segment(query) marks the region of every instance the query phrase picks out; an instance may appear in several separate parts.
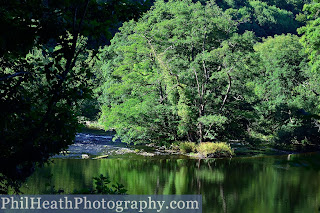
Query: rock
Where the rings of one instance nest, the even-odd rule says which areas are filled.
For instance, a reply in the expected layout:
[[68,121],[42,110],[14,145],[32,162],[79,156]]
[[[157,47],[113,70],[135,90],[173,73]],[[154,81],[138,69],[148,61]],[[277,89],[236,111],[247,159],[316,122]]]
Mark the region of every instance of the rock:
[[101,155],[103,156],[99,156],[92,159],[102,159],[110,157],[107,155]]
[[117,150],[113,153],[120,155],[127,154],[128,153],[132,153],[136,151],[126,148],[121,148]]
[[89,155],[85,154],[82,154],[81,157],[83,159],[89,159]]
[[142,152],[138,154],[140,155],[150,157],[156,156],[154,155],[156,154],[146,152]]
[[166,147],[164,146],[160,147],[159,146],[158,150],[166,150]]
[[206,158],[218,158],[227,157],[231,157],[233,156],[223,153],[211,153],[207,154]]
[[180,154],[179,151],[175,150],[163,150],[166,152],[170,154]]

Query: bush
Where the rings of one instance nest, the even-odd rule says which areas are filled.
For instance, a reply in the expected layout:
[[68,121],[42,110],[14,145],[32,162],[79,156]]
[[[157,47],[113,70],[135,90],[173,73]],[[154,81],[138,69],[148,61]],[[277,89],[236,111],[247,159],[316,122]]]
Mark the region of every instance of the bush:
[[182,153],[186,153],[195,152],[196,150],[196,144],[193,142],[182,142],[179,144],[179,148],[181,152]]
[[220,142],[216,143],[207,142],[205,143],[200,143],[196,148],[199,153],[206,157],[229,157],[233,155],[234,155],[234,153],[229,144],[228,144],[224,142]]

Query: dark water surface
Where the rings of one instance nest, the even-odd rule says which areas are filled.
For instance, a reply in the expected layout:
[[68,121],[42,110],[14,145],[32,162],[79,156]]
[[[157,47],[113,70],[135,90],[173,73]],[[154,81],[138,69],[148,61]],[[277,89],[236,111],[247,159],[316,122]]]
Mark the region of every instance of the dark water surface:
[[205,213],[227,212],[248,213],[252,212],[257,213],[304,213],[319,212],[320,202],[320,153],[294,155],[240,158],[208,160],[182,159],[156,159],[152,158],[136,159],[126,159],[125,157],[118,159],[86,160],[76,159],[55,159],[54,163],[38,170],[29,179],[27,183],[23,188],[23,192],[27,194],[47,194],[50,190],[50,185],[56,189],[63,188],[66,193],[71,193],[75,190],[92,187],[93,183],[92,178],[101,174],[109,175],[112,181],[124,184],[129,194],[203,194],[203,208]]

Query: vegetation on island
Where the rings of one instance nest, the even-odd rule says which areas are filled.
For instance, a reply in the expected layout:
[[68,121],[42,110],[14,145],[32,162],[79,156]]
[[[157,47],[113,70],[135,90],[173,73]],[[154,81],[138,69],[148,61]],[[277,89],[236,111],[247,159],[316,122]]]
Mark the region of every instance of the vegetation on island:
[[230,144],[228,144],[224,142],[218,142],[214,143],[210,142],[205,142],[197,144],[193,142],[181,142],[178,147],[181,153],[185,154],[188,153],[197,153],[206,158],[208,157],[212,158],[219,157],[230,157],[234,155],[234,151],[231,147]]
[[[319,94],[317,64],[319,60],[317,56],[319,50],[316,45],[319,41],[317,33],[319,31],[316,17],[319,3],[313,3],[303,7],[302,3],[287,2],[286,6],[278,2],[242,1],[227,1],[223,3],[212,1],[197,2],[187,1],[156,1],[153,7],[138,20],[124,23],[109,45],[100,50],[99,56],[101,60],[96,68],[102,79],[98,89],[102,110],[100,121],[107,129],[114,128],[121,139],[126,142],[155,142],[164,141],[168,142],[188,140],[194,142],[239,140],[253,142],[296,143],[319,143]],[[300,28],[297,35],[297,27],[307,24]]]
[[[11,186],[18,192],[22,182],[39,166],[73,142],[76,133],[79,129],[79,118],[99,122],[107,130],[115,131],[118,138],[127,143],[163,143],[170,144],[176,141],[187,141],[196,144],[198,151],[206,155],[211,153],[221,141],[244,141],[253,144],[262,143],[285,144],[319,144],[320,138],[320,83],[320,0],[313,0],[187,0],[151,1],[129,0],[114,1],[102,0],[73,0],[61,1],[41,0],[23,1],[14,0],[0,2],[0,20],[2,28],[0,36],[0,162],[5,166],[0,167],[0,193],[7,193]],[[227,150],[231,147],[226,144],[219,144]]]

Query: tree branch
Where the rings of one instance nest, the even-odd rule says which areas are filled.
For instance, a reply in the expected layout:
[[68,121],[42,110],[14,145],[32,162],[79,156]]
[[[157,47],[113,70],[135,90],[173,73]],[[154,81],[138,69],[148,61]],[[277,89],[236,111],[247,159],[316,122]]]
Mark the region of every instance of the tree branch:
[[10,75],[9,74],[5,75],[2,77],[0,77],[0,81],[4,81],[9,79],[12,78],[19,76],[27,75],[31,74],[29,72],[21,71],[22,72],[18,72]]
[[222,110],[224,106],[226,101],[231,88],[231,82],[232,84],[231,80],[232,81],[230,74],[229,76],[229,73],[227,73],[229,82],[228,86],[227,91],[222,104],[220,108],[220,112]]

